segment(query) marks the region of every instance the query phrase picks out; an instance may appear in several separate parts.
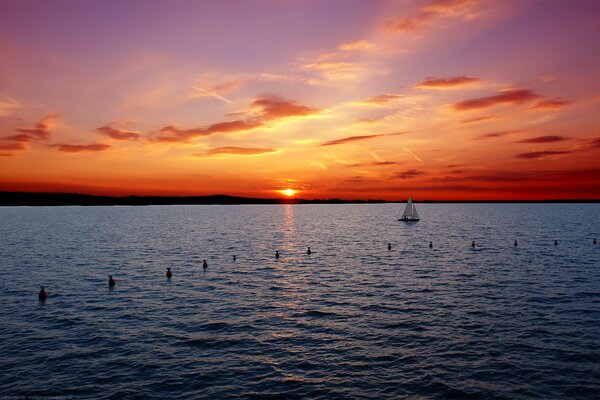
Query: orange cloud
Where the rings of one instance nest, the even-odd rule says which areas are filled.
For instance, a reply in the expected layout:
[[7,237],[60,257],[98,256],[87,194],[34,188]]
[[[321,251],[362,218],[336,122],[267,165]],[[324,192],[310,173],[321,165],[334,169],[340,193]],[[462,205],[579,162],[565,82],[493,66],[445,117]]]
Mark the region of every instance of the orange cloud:
[[13,150],[11,151],[18,150],[22,150],[26,149],[26,145],[25,144],[20,142],[15,142],[17,143],[0,143],[0,150]]
[[27,135],[31,140],[37,139],[42,140],[48,139],[50,135],[50,130],[59,116],[55,113],[47,115],[35,124],[33,128],[17,128],[16,131],[23,135]]
[[478,137],[474,138],[476,140],[494,138],[500,137],[513,134],[523,132],[519,130],[511,130],[509,131],[500,131],[487,133]]
[[492,96],[464,100],[454,104],[453,106],[455,110],[460,111],[482,109],[492,107],[501,104],[508,104],[512,105],[519,104],[529,101],[535,100],[541,97],[541,96],[530,90],[524,89],[512,89],[501,91],[499,94]]
[[398,164],[398,162],[390,161],[373,161],[375,162],[361,163],[346,165],[349,167],[360,167],[377,166],[394,165]]
[[259,120],[235,120],[235,121],[216,123],[204,128],[196,128],[184,130],[178,128],[174,126],[167,126],[160,129],[159,132],[163,135],[157,137],[156,140],[160,142],[184,142],[200,136],[207,136],[216,133],[238,132],[253,129],[262,126],[263,122]]
[[541,151],[522,153],[515,156],[516,158],[527,159],[535,159],[549,157],[547,156],[560,155],[568,154],[572,153],[571,151],[563,150],[548,150],[544,151]]
[[569,140],[571,139],[567,137],[557,136],[540,136],[538,137],[532,138],[519,141],[517,142],[520,143],[530,143],[534,144],[541,143],[549,143]]
[[165,126],[158,131],[163,135],[157,137],[155,140],[161,142],[184,142],[192,139],[198,137],[211,135],[215,133],[227,133],[244,131],[254,129],[265,125],[267,122],[287,117],[294,117],[305,116],[317,113],[321,111],[320,109],[303,106],[294,101],[285,99],[272,95],[267,95],[254,99],[251,103],[251,107],[257,115],[249,119],[240,119],[212,124],[205,128],[196,128],[184,130],[178,128],[174,126]]
[[394,133],[380,134],[364,135],[352,136],[334,140],[330,141],[320,144],[320,146],[326,146],[343,144],[351,142],[371,139],[379,137],[400,135],[410,133],[408,132],[398,132]]
[[112,147],[106,144],[93,144],[83,145],[61,144],[51,145],[57,147],[59,151],[71,153],[80,152],[93,152],[104,151]]
[[301,105],[294,101],[288,100],[272,95],[267,95],[253,100],[251,104],[253,108],[257,108],[260,110],[261,118],[264,120],[268,120],[294,116],[304,116],[318,113],[320,110],[316,108],[313,108]]
[[485,121],[496,120],[500,118],[496,116],[487,115],[485,116],[484,116],[468,119],[463,120],[459,123],[464,124],[469,124],[483,122]]
[[456,76],[458,77],[442,78],[434,78],[430,77],[426,78],[419,82],[416,86],[417,88],[432,89],[450,89],[457,88],[481,82],[479,78],[475,77],[465,76]]
[[420,170],[412,169],[410,169],[396,174],[391,177],[393,179],[410,179],[424,174],[424,172]]
[[540,100],[533,104],[529,109],[532,110],[555,110],[574,103],[571,101],[563,100],[559,98],[554,99],[550,99]]
[[[58,116],[59,115],[54,113],[52,114],[48,114],[35,124],[33,128],[17,128],[16,130],[20,134],[15,135],[0,137],[0,150],[4,150],[19,151],[27,149],[26,143],[36,140],[44,140],[48,139],[51,133],[50,130]],[[12,156],[12,154],[8,154],[5,156]]]
[[364,101],[367,103],[374,104],[384,104],[392,101],[401,97],[401,96],[394,94],[384,94],[369,99]]
[[231,146],[227,147],[223,147],[215,148],[210,150],[205,153],[194,154],[194,156],[201,157],[216,155],[258,155],[272,153],[277,151],[275,149],[267,148],[252,148],[242,147]]
[[117,140],[138,140],[140,136],[139,132],[119,130],[111,126],[111,124],[108,124],[96,129],[96,131]]
[[422,6],[414,16],[402,18],[398,21],[388,23],[388,27],[393,30],[403,32],[415,32],[439,18],[444,17],[457,17],[470,18],[476,15],[474,11],[474,6],[479,2],[476,0],[435,0],[427,3]]
[[354,41],[342,44],[339,48],[340,50],[345,51],[352,51],[367,50],[373,47],[373,44],[372,44],[366,40],[356,40],[358,41]]

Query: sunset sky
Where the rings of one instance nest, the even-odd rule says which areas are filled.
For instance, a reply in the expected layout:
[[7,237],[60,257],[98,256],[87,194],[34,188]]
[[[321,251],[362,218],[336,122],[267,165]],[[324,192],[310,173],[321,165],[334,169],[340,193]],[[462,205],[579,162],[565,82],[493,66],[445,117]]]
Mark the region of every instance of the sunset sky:
[[297,189],[296,197],[400,200],[412,193],[415,199],[511,199],[600,198],[600,1],[487,1],[465,0],[402,1],[243,1],[0,2],[0,190],[52,191],[123,195],[135,194],[184,195],[223,194],[262,197],[280,197],[278,190]]

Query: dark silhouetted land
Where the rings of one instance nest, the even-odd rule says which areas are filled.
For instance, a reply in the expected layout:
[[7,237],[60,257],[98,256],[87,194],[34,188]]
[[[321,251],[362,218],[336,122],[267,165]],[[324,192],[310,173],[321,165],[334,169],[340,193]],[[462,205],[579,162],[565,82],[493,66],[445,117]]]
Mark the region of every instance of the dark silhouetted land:
[[[230,205],[253,204],[363,204],[386,203],[396,203],[405,201],[389,201],[378,199],[359,200],[329,199],[270,198],[254,198],[231,196],[218,194],[205,196],[138,196],[134,195],[128,196],[105,196],[71,193],[0,192],[0,206],[108,206],[125,205],[134,206],[157,205]],[[600,202],[600,199],[588,199],[584,200],[574,199],[564,200],[424,200],[417,203],[544,203],[592,203]]]

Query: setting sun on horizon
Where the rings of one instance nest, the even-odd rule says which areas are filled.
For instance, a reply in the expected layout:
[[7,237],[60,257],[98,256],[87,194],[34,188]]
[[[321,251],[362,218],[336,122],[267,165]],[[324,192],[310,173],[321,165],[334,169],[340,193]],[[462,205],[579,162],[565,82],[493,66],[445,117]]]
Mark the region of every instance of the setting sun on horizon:
[[272,197],[275,192],[292,198],[298,191],[287,188],[289,175],[306,198],[374,199],[399,200],[412,192],[417,199],[475,200],[600,199],[600,55],[598,48],[600,2],[524,2],[457,0],[396,1],[350,1],[107,2],[1,2],[0,12],[0,191],[71,192],[107,195],[208,195],[218,193],[251,197]]
[[278,191],[278,192],[286,196],[287,197],[293,197],[294,195],[298,193],[298,191],[290,188],[288,188]]

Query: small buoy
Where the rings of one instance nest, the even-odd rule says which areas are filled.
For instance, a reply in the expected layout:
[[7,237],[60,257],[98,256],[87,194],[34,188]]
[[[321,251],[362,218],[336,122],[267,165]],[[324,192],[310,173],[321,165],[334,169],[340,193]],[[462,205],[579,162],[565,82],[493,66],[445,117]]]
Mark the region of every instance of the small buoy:
[[307,253],[309,256],[312,252],[310,247],[308,247]]
[[203,260],[203,269],[207,270],[206,269],[208,268],[208,265],[206,261],[207,260]]
[[597,243],[596,239],[594,237],[593,242],[593,244],[596,245]]
[[113,279],[111,275],[109,275],[109,277],[108,284],[110,288],[114,287],[116,283],[114,279]]
[[279,251],[276,251],[275,253],[275,257],[277,260],[280,256],[280,255]]
[[515,247],[518,246],[518,243],[516,239],[514,242],[514,245]]
[[388,250],[391,250],[392,248],[391,242],[390,244],[389,242],[387,246]]
[[556,239],[554,242],[554,245],[558,245],[558,241]]
[[171,268],[167,268],[166,277],[170,279],[172,276]]
[[237,256],[235,255],[233,255],[233,261],[236,261]]
[[47,294],[44,289],[44,285],[43,287],[42,285],[40,291],[38,295],[39,301],[45,302],[44,301],[46,300],[47,296]]
[[432,248],[433,246],[432,242],[430,242],[429,247]]
[[476,247],[475,241],[472,241],[471,247],[474,248]]

